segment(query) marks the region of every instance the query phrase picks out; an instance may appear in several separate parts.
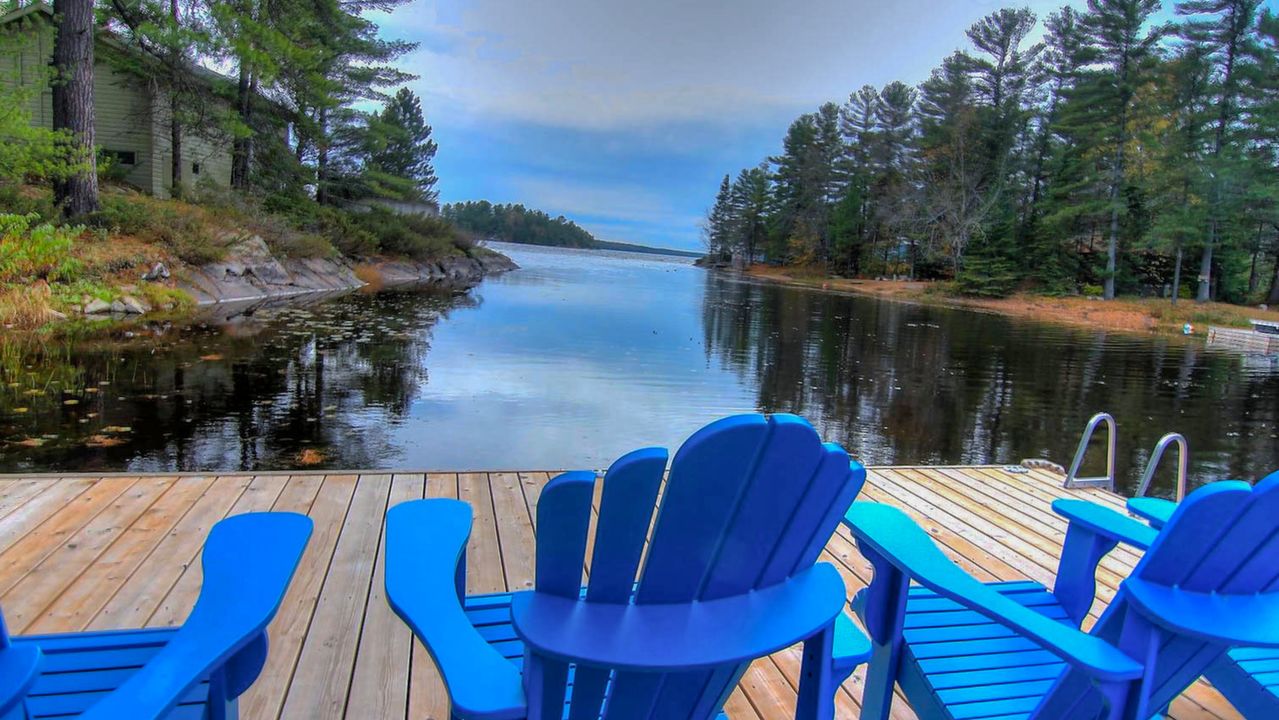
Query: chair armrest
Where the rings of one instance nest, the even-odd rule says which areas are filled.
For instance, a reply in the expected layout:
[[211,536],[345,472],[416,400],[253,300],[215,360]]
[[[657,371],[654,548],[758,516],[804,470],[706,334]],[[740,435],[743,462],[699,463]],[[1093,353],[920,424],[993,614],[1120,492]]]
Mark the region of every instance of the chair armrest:
[[842,612],[836,617],[832,663],[836,676],[844,679],[859,665],[869,660],[872,654],[872,646],[867,636],[858,629],[846,613]]
[[1150,497],[1130,498],[1127,503],[1127,508],[1130,513],[1148,522],[1152,528],[1161,529],[1170,519],[1178,504],[1166,499]]
[[771,587],[715,600],[662,604],[642,604],[590,602],[531,591],[519,593],[513,598],[512,613],[515,630],[527,645],[541,654],[563,661],[642,672],[664,672],[701,669],[758,659],[809,637],[832,624],[841,611],[846,593],[842,579],[834,567],[823,562]]
[[387,513],[385,582],[388,604],[426,646],[442,674],[456,716],[466,718],[477,717],[495,720],[524,717],[527,709],[520,671],[485,641],[466,616],[458,592],[458,578],[472,524],[471,506],[455,500],[434,499],[411,501],[397,505]]
[[1194,592],[1178,588],[1161,585],[1136,578],[1130,578],[1124,582],[1124,589],[1135,606],[1154,624],[1210,642],[1228,645],[1279,647],[1279,592],[1242,595]]
[[[1088,501],[1072,499],[1057,499],[1052,504],[1052,509],[1070,522],[1072,528],[1078,526],[1111,540],[1121,542],[1140,550],[1147,550],[1157,535],[1157,530],[1111,509]],[[1130,508],[1133,501],[1129,501]]]
[[[189,617],[172,639],[139,671],[82,715],[83,720],[110,720],[116,718],[157,718],[167,715],[185,693],[213,671],[238,662],[237,654],[253,645],[264,659],[265,645],[260,638],[279,607],[312,531],[312,520],[298,513],[248,513],[221,520],[210,532],[202,553],[203,583],[199,597]],[[260,668],[260,660],[246,662],[255,674]]]
[[1143,666],[1105,641],[1046,617],[992,590],[966,573],[942,553],[928,535],[905,514],[893,507],[877,503],[854,503],[843,520],[856,538],[861,549],[875,553],[919,584],[1031,639],[1067,662],[1104,681],[1123,681],[1138,678],[1143,674]]
[[9,712],[21,704],[40,674],[38,670],[42,655],[38,647],[33,645],[19,646],[0,646],[0,717],[7,717]]

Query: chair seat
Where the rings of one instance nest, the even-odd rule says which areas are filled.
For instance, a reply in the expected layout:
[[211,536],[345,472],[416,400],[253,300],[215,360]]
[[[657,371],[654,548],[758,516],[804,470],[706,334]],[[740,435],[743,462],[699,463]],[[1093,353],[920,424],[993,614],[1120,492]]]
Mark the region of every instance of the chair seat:
[[1212,665],[1205,676],[1247,717],[1279,717],[1279,648],[1242,647],[1229,651],[1226,656]]
[[[524,651],[524,644],[516,634],[511,617],[511,602],[512,594],[507,593],[467,596],[464,600],[464,609],[468,619],[486,641],[505,658],[523,671]],[[565,711],[567,717],[568,701],[572,699],[573,673],[570,669]],[[727,715],[720,713],[718,720],[728,720]]]
[[[932,697],[932,709],[915,708],[921,717],[942,717],[957,720],[1027,718],[1067,665],[1031,640],[1020,637],[1006,627],[918,585],[910,589],[905,616],[902,685],[913,683],[920,685],[907,693],[910,697]],[[1042,584],[1018,581],[989,584],[992,589],[1046,616],[1070,624],[1066,612]]]
[[[39,646],[43,654],[39,676],[26,701],[32,720],[75,717],[122,684],[165,645],[178,629],[162,629],[111,631],[12,637],[14,646],[30,644]],[[198,720],[206,716],[208,685],[207,679],[191,690],[168,716],[169,720]]]

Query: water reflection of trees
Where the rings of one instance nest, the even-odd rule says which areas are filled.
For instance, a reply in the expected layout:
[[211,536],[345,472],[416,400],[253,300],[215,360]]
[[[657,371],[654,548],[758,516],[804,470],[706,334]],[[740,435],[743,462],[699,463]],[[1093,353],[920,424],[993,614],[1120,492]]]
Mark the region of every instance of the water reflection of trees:
[[[1064,463],[1070,459],[1085,421],[1094,411],[1109,410],[1120,422],[1119,473],[1134,486],[1157,439],[1169,429],[1185,433],[1192,446],[1192,474],[1197,481],[1225,477],[1258,477],[1279,467],[1279,372],[1245,372],[1236,356],[1206,352],[1196,343],[1087,332],[981,314],[737,282],[719,275],[708,277],[703,312],[707,351],[758,390],[758,406],[765,410],[801,413],[866,461],[877,464],[1014,462],[1026,457],[1048,457]],[[1102,471],[1100,451],[1092,470]],[[1161,488],[1168,488],[1171,477],[1160,477]]]
[[[427,378],[426,362],[432,327],[454,307],[475,303],[468,295],[442,291],[407,291],[350,296],[319,306],[263,311],[228,325],[198,326],[172,330],[162,338],[125,344],[85,342],[27,348],[18,361],[4,363],[7,393],[0,398],[0,431],[8,442],[0,453],[0,467],[7,469],[97,469],[178,470],[294,468],[302,464],[340,468],[386,467],[397,451],[387,430],[402,419]],[[71,377],[35,403],[23,392],[46,376]]]

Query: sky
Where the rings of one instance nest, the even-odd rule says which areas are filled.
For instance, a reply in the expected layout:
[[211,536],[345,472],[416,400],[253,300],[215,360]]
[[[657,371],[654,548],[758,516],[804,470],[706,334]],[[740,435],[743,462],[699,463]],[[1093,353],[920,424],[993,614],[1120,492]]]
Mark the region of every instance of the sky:
[[384,36],[418,42],[418,49],[400,59],[400,67],[419,76],[410,86],[419,95],[439,146],[436,162],[441,202],[487,199],[494,202],[516,202],[573,219],[601,239],[684,249],[701,249],[699,225],[723,177],[780,152],[783,134],[793,118],[827,101],[843,102],[856,88],[898,80],[917,85],[949,53],[968,44],[963,31],[979,18],[1008,4],[1029,5],[1042,19],[1064,1],[924,0],[547,0],[416,0],[376,19]]

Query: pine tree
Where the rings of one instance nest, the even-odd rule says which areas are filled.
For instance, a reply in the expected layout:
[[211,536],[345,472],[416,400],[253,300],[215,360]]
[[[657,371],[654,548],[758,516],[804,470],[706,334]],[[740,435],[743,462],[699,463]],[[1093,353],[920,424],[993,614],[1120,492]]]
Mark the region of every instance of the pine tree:
[[722,260],[728,260],[732,255],[732,248],[730,244],[730,238],[732,218],[732,207],[730,179],[727,173],[723,178],[714,203],[709,211],[703,227],[703,240],[707,247],[709,255],[717,257]]
[[1123,197],[1127,151],[1135,109],[1133,103],[1137,88],[1147,75],[1157,54],[1157,43],[1166,31],[1162,26],[1147,29],[1148,19],[1159,8],[1160,0],[1088,0],[1088,12],[1083,19],[1090,47],[1087,58],[1101,67],[1076,88],[1075,102],[1089,104],[1106,118],[1092,129],[1094,141],[1098,147],[1108,148],[1109,173],[1107,194],[1108,218],[1106,267],[1103,276],[1103,299],[1114,299],[1118,263],[1121,222],[1125,208]]
[[1216,116],[1209,162],[1209,171],[1214,179],[1208,197],[1207,220],[1196,299],[1202,303],[1210,298],[1212,289],[1213,252],[1221,239],[1226,187],[1236,162],[1231,150],[1235,145],[1231,137],[1241,102],[1240,66],[1251,51],[1251,36],[1260,0],[1186,0],[1177,5],[1177,14],[1191,17],[1178,30],[1188,42],[1198,46],[1215,67],[1215,96]]
[[434,187],[438,180],[435,174],[433,162],[438,146],[431,137],[432,129],[426,122],[418,97],[409,88],[402,88],[387,103],[379,115],[369,120],[367,138],[368,149],[367,172],[376,173],[389,178],[390,190],[403,199],[434,203],[439,196]]

